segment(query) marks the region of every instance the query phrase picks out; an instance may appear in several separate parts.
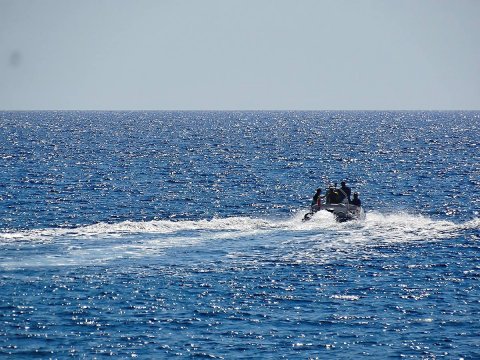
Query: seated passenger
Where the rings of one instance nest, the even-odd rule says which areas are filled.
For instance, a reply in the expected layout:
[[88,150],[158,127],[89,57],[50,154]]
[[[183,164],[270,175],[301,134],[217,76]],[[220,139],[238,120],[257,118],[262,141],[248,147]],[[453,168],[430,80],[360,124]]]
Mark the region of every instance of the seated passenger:
[[320,209],[321,205],[321,188],[318,188],[316,191],[315,195],[313,197],[311,205],[312,211],[316,211]]
[[317,205],[320,200],[321,192],[321,188],[318,188],[316,191],[315,195],[313,197],[311,205]]
[[351,202],[351,188],[347,186],[345,181],[342,181],[341,184],[340,192],[342,195],[342,199],[339,201],[342,201],[345,197],[346,196],[348,200],[348,202]]
[[339,203],[339,193],[336,188],[335,188],[332,186],[330,186],[326,196],[326,203],[329,204],[335,204]]
[[361,201],[358,196],[358,194],[356,191],[353,196],[353,200],[351,202],[352,205],[361,206]]

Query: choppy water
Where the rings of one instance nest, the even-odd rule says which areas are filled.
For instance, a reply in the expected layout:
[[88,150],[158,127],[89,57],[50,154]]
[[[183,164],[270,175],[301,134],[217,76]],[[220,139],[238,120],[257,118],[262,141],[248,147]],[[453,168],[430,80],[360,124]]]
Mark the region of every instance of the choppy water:
[[[16,112],[0,114],[0,356],[60,358],[130,357],[161,358],[180,356],[231,358],[410,358],[417,359],[480,358],[480,221],[479,112]],[[317,213],[313,221],[301,222],[316,187],[345,179],[360,195],[368,213],[365,222],[336,223],[330,214]]]

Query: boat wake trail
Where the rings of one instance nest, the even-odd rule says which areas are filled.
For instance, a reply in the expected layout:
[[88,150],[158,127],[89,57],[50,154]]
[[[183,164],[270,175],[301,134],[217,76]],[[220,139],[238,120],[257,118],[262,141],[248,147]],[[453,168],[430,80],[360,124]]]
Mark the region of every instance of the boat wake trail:
[[12,268],[36,266],[91,265],[99,264],[118,259],[159,256],[171,249],[195,247],[197,252],[219,249],[229,258],[252,258],[252,254],[256,254],[255,259],[273,259],[298,262],[326,260],[362,249],[419,241],[436,241],[456,238],[460,236],[477,240],[480,227],[480,219],[475,219],[464,223],[436,220],[423,216],[404,213],[386,214],[375,212],[369,212],[366,220],[341,223],[335,221],[332,214],[322,211],[315,214],[311,221],[301,222],[303,213],[299,212],[289,219],[264,219],[244,217],[216,218],[210,220],[188,221],[161,220],[145,222],[134,222],[128,221],[114,224],[102,223],[70,229],[63,228],[8,232],[0,233],[0,245],[4,255],[0,262],[0,267]]

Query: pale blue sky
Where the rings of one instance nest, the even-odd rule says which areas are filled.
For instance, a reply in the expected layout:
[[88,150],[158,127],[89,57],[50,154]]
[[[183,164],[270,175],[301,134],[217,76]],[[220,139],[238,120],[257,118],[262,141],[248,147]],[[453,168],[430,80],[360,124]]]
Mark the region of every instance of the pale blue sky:
[[290,109],[294,110],[361,109],[480,109],[480,0],[404,0],[400,1],[282,0],[0,0],[0,109],[138,109],[167,110]]

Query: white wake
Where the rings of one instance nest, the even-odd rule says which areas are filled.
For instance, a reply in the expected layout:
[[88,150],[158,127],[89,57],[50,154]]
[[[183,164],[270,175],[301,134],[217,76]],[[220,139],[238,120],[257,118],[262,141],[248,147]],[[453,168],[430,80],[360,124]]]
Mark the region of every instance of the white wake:
[[[454,238],[466,232],[477,233],[480,228],[480,219],[475,219],[462,223],[434,219],[424,216],[406,213],[384,214],[377,212],[369,212],[365,220],[340,223],[336,223],[331,213],[323,212],[316,213],[310,221],[302,222],[304,212],[300,211],[288,219],[264,219],[245,217],[217,218],[196,221],[160,220],[144,222],[127,221],[113,224],[102,223],[74,228],[63,228],[32,230],[0,233],[0,246],[5,247],[17,247],[21,250],[35,247],[39,249],[38,254],[24,254],[20,250],[13,255],[0,258],[0,267],[80,265],[96,264],[123,258],[138,258],[162,254],[169,249],[202,246],[225,249],[232,256],[247,256],[251,251],[251,246],[264,246],[266,254],[257,252],[258,256],[274,256],[295,261],[313,261],[323,256],[330,257],[334,254],[348,253],[362,247],[404,243],[415,241],[433,241]],[[46,246],[51,246],[53,250],[47,250]]]

